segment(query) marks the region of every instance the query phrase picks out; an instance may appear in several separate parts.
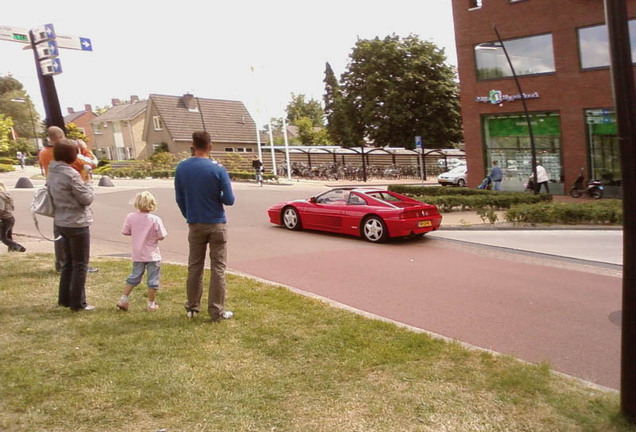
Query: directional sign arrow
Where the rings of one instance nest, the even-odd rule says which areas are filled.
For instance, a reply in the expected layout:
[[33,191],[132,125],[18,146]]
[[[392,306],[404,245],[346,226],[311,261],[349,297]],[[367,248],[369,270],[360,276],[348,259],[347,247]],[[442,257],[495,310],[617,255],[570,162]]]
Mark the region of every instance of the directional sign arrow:
[[83,51],[92,51],[92,47],[91,40],[87,38],[80,37],[80,43]]
[[90,38],[61,35],[58,34],[56,40],[59,48],[72,49],[86,51],[92,51],[92,44]]
[[62,68],[61,63],[59,58],[55,58],[51,59],[40,60],[40,64],[42,75],[56,75],[62,73]]
[[54,29],[53,24],[46,24],[46,25],[36,28],[32,30],[34,41],[35,44],[40,43],[46,41],[52,40],[56,38],[55,30]]

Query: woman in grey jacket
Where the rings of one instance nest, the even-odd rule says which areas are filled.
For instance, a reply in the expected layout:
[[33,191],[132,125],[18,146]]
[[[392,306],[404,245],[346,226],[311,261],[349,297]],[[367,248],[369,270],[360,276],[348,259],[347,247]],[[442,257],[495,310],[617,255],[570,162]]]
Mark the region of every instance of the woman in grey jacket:
[[77,145],[72,140],[64,139],[53,145],[53,152],[54,160],[49,164],[47,183],[55,207],[54,224],[61,237],[60,241],[64,252],[64,260],[62,264],[59,287],[58,304],[69,308],[75,311],[95,309],[87,304],[85,297],[85,284],[90,252],[90,235],[89,226],[93,221],[90,206],[94,198],[92,187],[88,184],[83,182],[80,174],[70,166],[77,159],[78,151]]

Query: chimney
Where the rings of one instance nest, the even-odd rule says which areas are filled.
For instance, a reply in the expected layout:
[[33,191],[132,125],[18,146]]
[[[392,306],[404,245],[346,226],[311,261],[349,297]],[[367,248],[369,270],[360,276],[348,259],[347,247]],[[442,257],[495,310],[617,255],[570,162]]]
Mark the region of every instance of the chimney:
[[130,101],[131,103],[135,103],[139,101],[139,97],[136,95],[131,95],[130,97]]
[[185,106],[188,110],[197,110],[197,105],[193,95],[188,93],[183,95],[183,99]]
[[68,114],[72,114],[74,113],[74,109],[71,107],[69,107],[67,108]]
[[121,102],[120,99],[111,98],[111,103],[113,107],[118,106],[122,103]]
[[88,113],[92,113],[92,106],[89,104],[85,104],[84,107],[84,111]]

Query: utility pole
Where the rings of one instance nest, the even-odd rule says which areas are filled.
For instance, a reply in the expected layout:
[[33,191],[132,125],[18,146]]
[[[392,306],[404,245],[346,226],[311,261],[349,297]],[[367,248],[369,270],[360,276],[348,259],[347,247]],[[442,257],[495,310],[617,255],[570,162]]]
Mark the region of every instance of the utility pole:
[[635,146],[636,120],[636,102],[627,14],[626,0],[605,0],[605,12],[609,35],[612,84],[616,112],[621,163],[623,198],[623,261],[622,306],[621,365],[621,413],[631,423],[636,423],[636,243],[636,197],[633,193],[636,189],[636,152]]

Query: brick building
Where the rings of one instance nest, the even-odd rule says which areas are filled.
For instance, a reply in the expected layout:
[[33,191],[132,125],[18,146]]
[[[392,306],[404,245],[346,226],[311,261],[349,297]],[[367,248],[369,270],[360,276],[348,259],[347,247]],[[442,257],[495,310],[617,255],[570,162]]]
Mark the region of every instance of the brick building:
[[85,104],[83,111],[75,111],[72,107],[68,107],[67,110],[68,114],[64,118],[65,125],[72,123],[85,134],[88,139],[87,144],[90,148],[94,148],[95,141],[94,138],[93,131],[90,124],[97,116],[92,110],[91,104]]
[[[620,194],[620,160],[611,86],[608,36],[602,0],[453,0],[453,6],[460,86],[460,93],[468,168],[468,186],[477,186],[496,159],[504,170],[503,190],[520,190],[531,173],[530,139],[521,101],[508,63],[493,28],[497,28],[508,52],[526,98],[535,140],[537,162],[545,167],[550,177],[550,192],[561,194],[569,189],[582,169],[585,176],[604,180],[607,196]],[[629,27],[633,58],[636,58],[636,0],[628,0]]]

